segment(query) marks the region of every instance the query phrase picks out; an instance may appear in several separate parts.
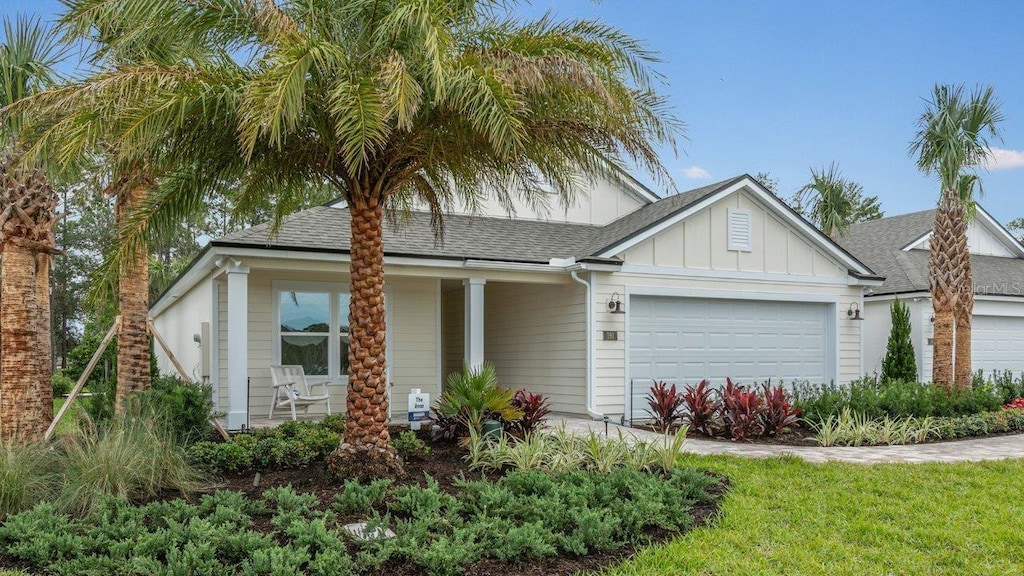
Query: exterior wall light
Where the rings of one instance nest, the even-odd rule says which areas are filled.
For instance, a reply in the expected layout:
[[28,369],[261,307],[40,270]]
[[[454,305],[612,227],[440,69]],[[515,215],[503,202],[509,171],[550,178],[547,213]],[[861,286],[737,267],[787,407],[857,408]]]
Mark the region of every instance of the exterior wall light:
[[847,313],[847,317],[852,320],[857,321],[863,321],[864,319],[861,314],[861,311],[858,303],[854,302],[850,304]]
[[611,296],[607,304],[608,309],[610,313],[617,314],[621,314],[625,313],[619,294],[616,292],[611,295]]

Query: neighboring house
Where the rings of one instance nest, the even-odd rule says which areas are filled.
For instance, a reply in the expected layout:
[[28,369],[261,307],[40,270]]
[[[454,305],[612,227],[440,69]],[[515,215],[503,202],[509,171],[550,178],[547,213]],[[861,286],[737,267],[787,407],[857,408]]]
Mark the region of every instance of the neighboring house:
[[[481,207],[478,215],[452,214],[445,219],[444,243],[436,243],[427,213],[412,212],[385,230],[388,347],[392,418],[404,421],[408,391],[416,387],[437,397],[447,373],[487,360],[496,364],[501,385],[545,394],[556,411],[620,420],[644,415],[644,397],[653,379],[689,383],[707,377],[719,384],[728,376],[745,383],[768,380],[848,381],[861,376],[861,322],[851,319],[866,286],[880,287],[882,279],[747,175],[661,199],[634,181],[621,185],[598,181],[571,209],[553,208],[551,216],[519,205],[513,219],[493,201]],[[333,380],[334,408],[343,411],[345,391],[349,217],[343,204],[306,209],[286,218],[273,238],[265,224],[216,240],[151,308],[156,325],[184,364],[213,385],[219,410],[226,412],[230,429],[267,415],[271,393],[269,365],[302,363],[310,375]],[[160,355],[161,370],[169,371],[168,359]]]
[[[851,253],[887,279],[882,285],[872,288],[865,297],[864,348],[864,368],[867,373],[880,372],[891,327],[890,305],[896,296],[909,305],[919,380],[930,381],[932,368],[932,305],[930,296],[928,267],[929,243],[935,211],[929,210],[856,224],[840,241]],[[968,239],[976,297],[972,327],[972,366],[987,373],[996,370],[1024,371],[1024,247],[1004,228],[979,206],[975,219],[969,224]]]

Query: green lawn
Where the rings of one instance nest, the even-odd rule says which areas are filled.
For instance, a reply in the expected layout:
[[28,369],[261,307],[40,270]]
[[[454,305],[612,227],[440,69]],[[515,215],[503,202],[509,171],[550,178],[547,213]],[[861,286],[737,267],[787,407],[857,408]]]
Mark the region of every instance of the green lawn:
[[[55,431],[56,435],[64,434],[74,430],[76,426],[78,410],[81,409],[80,403],[83,401],[79,397],[64,416]],[[54,414],[55,416],[66,400],[64,397],[54,398]]]
[[690,533],[663,546],[649,548],[634,559],[603,574],[607,575],[812,576],[826,575],[993,575],[1024,574],[1024,460],[972,464],[892,465],[810,464],[792,457],[762,460],[727,457],[687,457],[686,464],[713,469],[728,476],[734,484],[723,502],[720,516],[709,526]]

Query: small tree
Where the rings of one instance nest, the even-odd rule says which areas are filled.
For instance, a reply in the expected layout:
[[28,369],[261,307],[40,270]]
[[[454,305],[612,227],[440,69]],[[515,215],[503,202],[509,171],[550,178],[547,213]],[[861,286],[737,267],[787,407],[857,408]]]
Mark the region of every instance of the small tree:
[[887,346],[887,352],[882,363],[882,374],[883,380],[895,380],[912,381],[917,379],[916,355],[911,338],[911,328],[909,310],[906,304],[896,298],[891,307],[892,326]]

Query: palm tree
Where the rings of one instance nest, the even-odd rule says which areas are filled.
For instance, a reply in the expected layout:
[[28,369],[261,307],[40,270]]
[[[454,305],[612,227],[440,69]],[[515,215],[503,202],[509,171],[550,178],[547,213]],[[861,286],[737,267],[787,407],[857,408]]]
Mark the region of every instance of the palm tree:
[[811,182],[799,189],[794,197],[794,204],[798,207],[797,211],[805,215],[827,235],[833,239],[844,232],[849,226],[857,221],[859,208],[862,203],[863,188],[860,184],[843,178],[836,163],[832,163],[828,168],[811,169]]
[[[146,161],[170,171],[133,221],[139,234],[166,226],[188,211],[201,207],[204,195],[228,182],[238,183],[235,205],[241,212],[272,197],[276,219],[290,211],[299,190],[329,185],[346,200],[351,221],[348,416],[345,433],[330,462],[338,475],[370,476],[387,473],[401,464],[389,442],[385,346],[383,217],[417,199],[430,208],[437,233],[442,234],[443,213],[460,201],[473,206],[489,193],[508,205],[516,197],[538,202],[542,183],[547,183],[568,202],[593,175],[621,179],[619,168],[627,159],[666,183],[672,183],[657,154],[657,145],[672,145],[682,126],[666,112],[665,99],[655,91],[654,56],[626,34],[597,21],[541,19],[523,23],[507,13],[516,4],[497,0],[346,0],[181,2],[174,0],[84,0],[70,2],[69,19],[83,18],[125,33],[116,42],[146,45],[172,29],[178,43],[211,44],[203,51],[217,56],[176,65],[141,63],[98,74],[80,86],[35,101],[43,108],[87,91],[99,102],[87,118],[69,119],[40,138],[67,154],[80,144],[70,137],[88,122],[102,121],[116,135],[118,162]],[[124,234],[118,252],[128,254],[135,244]]]
[[[935,85],[932,98],[917,122],[918,131],[910,146],[910,154],[918,154],[917,167],[926,174],[937,174],[941,185],[940,196],[930,243],[929,272],[934,315],[933,382],[948,387],[970,388],[971,384],[970,340],[971,336],[970,320],[973,313],[973,288],[970,284],[971,274],[970,254],[967,248],[967,208],[971,206],[974,184],[980,182],[972,170],[983,161],[989,151],[989,139],[999,137],[997,125],[1003,117],[991,87],[979,88],[969,95],[965,94],[963,86]],[[954,379],[954,335],[957,331],[956,371]]]
[[[22,114],[7,114],[0,124],[0,250],[4,253],[0,265],[0,441],[31,441],[41,438],[53,415],[51,374],[52,370],[52,352],[50,335],[49,270],[51,256],[56,254],[54,230],[58,198],[42,170],[35,167],[24,168],[20,166]],[[34,19],[20,17],[13,21],[5,18],[3,22],[4,37],[0,49],[0,107],[6,107],[55,83],[58,78],[53,68],[62,56],[61,47],[52,31]]]

